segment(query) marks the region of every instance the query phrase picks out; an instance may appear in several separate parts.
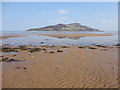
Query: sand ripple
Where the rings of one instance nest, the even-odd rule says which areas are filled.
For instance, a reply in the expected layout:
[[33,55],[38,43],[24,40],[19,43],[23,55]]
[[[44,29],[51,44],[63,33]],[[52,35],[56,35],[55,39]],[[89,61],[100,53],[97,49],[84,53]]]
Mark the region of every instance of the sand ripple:
[[[16,63],[4,63],[3,66],[3,88],[117,88],[118,86],[118,80],[117,82],[118,74],[118,57],[117,50],[116,48],[110,49],[106,51],[98,49],[96,50],[86,49],[82,49],[75,47],[70,47],[72,48],[63,49],[64,52],[60,53],[53,53],[55,54],[41,52],[39,53],[34,53],[30,55],[26,54],[21,54],[16,57],[19,61],[19,59],[24,60],[24,59],[27,61]],[[28,69],[17,69],[14,67],[25,67]]]

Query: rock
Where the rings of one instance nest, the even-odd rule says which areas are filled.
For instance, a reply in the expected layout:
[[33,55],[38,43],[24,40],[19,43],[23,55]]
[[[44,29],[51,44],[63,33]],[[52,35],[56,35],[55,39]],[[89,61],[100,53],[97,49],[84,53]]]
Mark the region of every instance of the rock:
[[28,47],[26,45],[22,45],[17,47],[21,50],[28,50]]
[[2,52],[7,53],[13,52],[17,52],[19,51],[12,48],[7,47],[3,47],[2,50]]
[[54,51],[50,51],[49,53],[56,53]]
[[62,46],[62,48],[70,48],[67,46]]
[[39,47],[46,47],[46,45],[42,45]]
[[100,45],[96,45],[97,47],[101,47],[106,48],[107,46]]
[[34,52],[38,52],[41,51],[41,48],[32,48],[29,50],[27,51],[32,53]]
[[47,48],[43,48],[43,50],[47,50]]
[[51,47],[56,47],[54,45],[50,45],[52,46],[48,46]]
[[25,67],[16,67],[16,69],[28,69]]
[[7,62],[20,62],[21,60],[12,59],[8,59],[8,60],[5,61]]
[[51,40],[49,39],[44,39],[47,40]]
[[16,55],[13,55],[14,58]]
[[44,42],[41,42],[42,45]]
[[23,69],[28,69],[24,67]]
[[92,47],[87,47],[90,49],[96,49],[98,48]]
[[77,48],[85,48],[85,46],[80,46]]
[[8,60],[10,58],[2,58],[2,62],[4,62]]
[[63,50],[57,50],[57,52],[63,52]]
[[119,42],[118,44],[114,45],[115,46],[120,46]]

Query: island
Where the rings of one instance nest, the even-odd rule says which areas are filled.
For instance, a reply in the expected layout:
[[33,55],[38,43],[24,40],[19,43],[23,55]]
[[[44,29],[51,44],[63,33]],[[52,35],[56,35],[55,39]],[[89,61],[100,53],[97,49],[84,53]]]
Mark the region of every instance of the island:
[[29,31],[90,31],[97,32],[101,32],[101,30],[96,29],[86,26],[82,25],[79,23],[71,23],[69,24],[60,24],[47,26],[39,28],[34,28],[26,30]]

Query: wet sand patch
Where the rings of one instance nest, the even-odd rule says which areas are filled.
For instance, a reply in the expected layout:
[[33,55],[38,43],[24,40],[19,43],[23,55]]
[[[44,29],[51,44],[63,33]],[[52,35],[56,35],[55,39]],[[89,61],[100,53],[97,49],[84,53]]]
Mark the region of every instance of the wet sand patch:
[[79,39],[80,37],[93,36],[113,36],[110,34],[39,34],[37,35],[48,36],[60,38],[66,38],[75,39]]
[[17,37],[23,37],[20,35],[12,35],[10,36],[0,36],[0,39],[4,39]]

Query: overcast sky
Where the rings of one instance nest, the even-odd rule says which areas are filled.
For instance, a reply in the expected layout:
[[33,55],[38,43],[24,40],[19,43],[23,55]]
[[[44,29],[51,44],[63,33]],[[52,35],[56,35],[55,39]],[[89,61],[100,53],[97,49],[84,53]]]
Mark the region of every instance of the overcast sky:
[[117,15],[118,17],[118,3],[116,2],[55,2],[57,3],[53,2],[3,2],[2,7],[3,13],[2,11],[3,19],[3,31],[23,31],[31,28],[35,28],[50,25],[61,23],[69,23],[78,22],[84,25],[85,25],[98,29],[105,31],[117,31],[118,25],[117,27],[118,20]]

